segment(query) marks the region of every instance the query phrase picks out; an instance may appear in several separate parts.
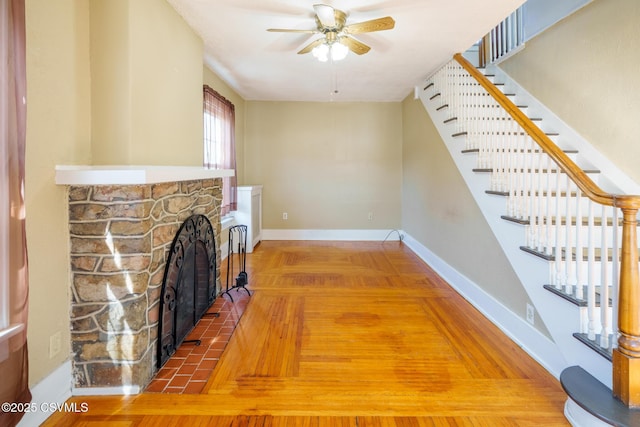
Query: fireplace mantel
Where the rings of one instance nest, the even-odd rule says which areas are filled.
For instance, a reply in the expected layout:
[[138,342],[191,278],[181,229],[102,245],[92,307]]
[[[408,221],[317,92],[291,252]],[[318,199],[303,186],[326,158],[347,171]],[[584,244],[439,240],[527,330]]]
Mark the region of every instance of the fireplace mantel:
[[218,178],[233,175],[233,170],[225,169],[206,169],[202,167],[179,166],[119,165],[56,165],[55,184],[62,185],[112,185],[116,184],[127,185],[149,184]]

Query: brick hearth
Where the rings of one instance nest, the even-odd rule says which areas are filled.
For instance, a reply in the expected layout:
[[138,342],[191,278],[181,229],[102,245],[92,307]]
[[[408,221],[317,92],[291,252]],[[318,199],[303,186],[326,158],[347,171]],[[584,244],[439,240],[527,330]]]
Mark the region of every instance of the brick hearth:
[[219,360],[228,342],[250,299],[249,295],[243,290],[238,289],[230,291],[235,302],[231,302],[227,296],[219,296],[209,310],[210,313],[218,313],[219,317],[204,316],[188,336],[187,340],[200,340],[201,344],[197,346],[192,343],[183,343],[159,371],[144,392],[188,394],[201,393]]

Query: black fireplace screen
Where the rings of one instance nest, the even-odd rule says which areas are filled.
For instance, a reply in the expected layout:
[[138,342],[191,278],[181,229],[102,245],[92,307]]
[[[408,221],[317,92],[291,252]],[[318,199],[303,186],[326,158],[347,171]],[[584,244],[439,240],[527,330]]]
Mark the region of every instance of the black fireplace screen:
[[214,232],[210,222],[206,216],[200,215],[193,215],[184,222],[174,239],[166,266],[165,271],[160,302],[160,308],[158,351],[158,367],[163,366],[215,300],[216,294],[216,253]]

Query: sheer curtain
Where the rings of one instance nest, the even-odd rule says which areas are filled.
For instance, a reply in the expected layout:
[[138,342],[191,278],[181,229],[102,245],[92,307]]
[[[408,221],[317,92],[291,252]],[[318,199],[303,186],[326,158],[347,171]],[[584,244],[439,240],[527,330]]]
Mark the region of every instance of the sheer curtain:
[[[0,200],[0,303],[0,402],[30,402],[31,396],[28,386],[28,359],[26,337],[28,298],[28,285],[24,206],[26,109],[25,20],[25,0],[0,0]],[[22,418],[22,414],[0,411],[0,426],[14,426]]]
[[237,209],[237,189],[236,166],[235,137],[235,109],[233,104],[210,87],[205,85],[203,90],[204,94],[204,167],[212,169],[233,169],[233,176],[223,178],[223,195],[221,216]]

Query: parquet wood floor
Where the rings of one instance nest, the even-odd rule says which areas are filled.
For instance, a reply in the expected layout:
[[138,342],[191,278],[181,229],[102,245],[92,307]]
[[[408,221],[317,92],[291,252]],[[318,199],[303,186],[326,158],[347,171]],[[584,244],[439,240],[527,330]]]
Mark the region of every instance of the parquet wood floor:
[[93,427],[108,426],[415,426],[568,426],[562,412],[566,396],[557,381],[453,290],[406,247],[396,242],[262,242],[246,261],[252,297],[225,350],[201,394],[143,394],[132,397],[76,397],[71,401],[88,403],[89,411],[84,414],[54,414],[45,426]]

